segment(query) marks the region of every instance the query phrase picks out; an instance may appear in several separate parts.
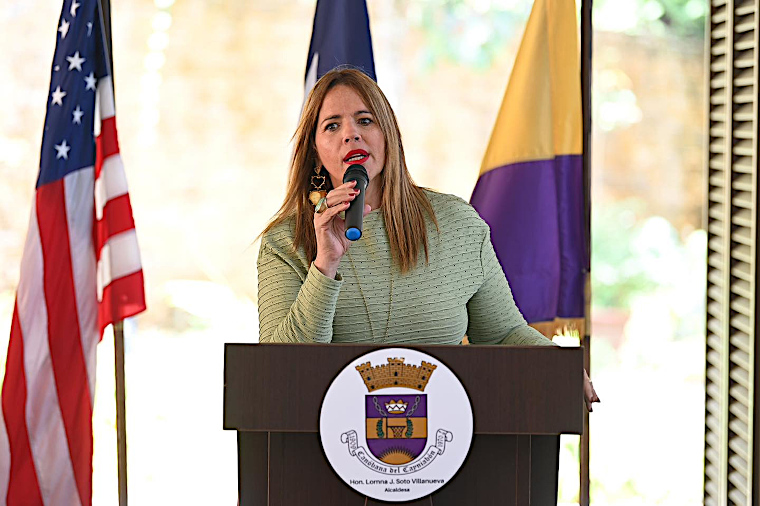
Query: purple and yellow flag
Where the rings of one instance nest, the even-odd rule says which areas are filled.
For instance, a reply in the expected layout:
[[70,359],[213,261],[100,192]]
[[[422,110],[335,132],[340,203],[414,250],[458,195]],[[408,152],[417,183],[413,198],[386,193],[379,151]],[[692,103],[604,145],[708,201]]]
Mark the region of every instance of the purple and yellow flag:
[[580,64],[576,7],[574,0],[535,0],[534,4],[482,165],[479,178],[470,201],[490,227],[493,246],[510,284],[516,302],[528,323],[583,317],[585,272],[589,265],[584,218],[582,152],[582,130]]

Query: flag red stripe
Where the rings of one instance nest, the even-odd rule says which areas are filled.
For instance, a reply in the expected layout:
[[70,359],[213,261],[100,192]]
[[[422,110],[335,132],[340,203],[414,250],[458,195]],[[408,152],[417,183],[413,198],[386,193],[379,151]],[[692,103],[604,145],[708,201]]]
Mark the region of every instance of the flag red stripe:
[[102,120],[100,134],[96,139],[96,155],[95,178],[97,179],[101,173],[103,161],[108,157],[120,152],[116,127],[115,116]]
[[126,318],[132,316],[146,309],[143,286],[143,271],[141,270],[132,274],[114,280],[104,288],[102,301],[99,305],[99,312],[98,319],[102,337],[102,330],[109,324]]
[[[84,37],[84,23],[78,23],[75,34],[57,40],[54,60],[79,50],[98,75],[99,85],[93,94],[82,84],[68,88],[67,101],[81,104],[88,118],[94,115],[96,136],[72,124],[70,114],[48,103],[35,200],[22,266],[22,277],[13,316],[0,409],[0,431],[7,431],[9,446],[0,448],[0,506],[53,506],[57,504],[91,506],[93,477],[92,391],[96,346],[94,321],[110,323],[145,310],[143,279],[127,188],[119,151],[111,76],[107,75],[102,37]],[[81,16],[103,23],[97,2],[82,2]],[[80,77],[90,71],[60,68],[50,81]],[[64,138],[73,144],[65,158],[51,148]],[[110,258],[93,266],[94,255],[105,247]],[[102,294],[100,283],[109,283]],[[134,274],[111,280],[128,272]]]
[[71,257],[63,179],[37,188],[37,213],[44,264],[44,286],[45,298],[48,302],[48,338],[54,377],[76,483],[81,503],[85,506],[91,505],[92,479],[92,413],[86,364],[81,342]]
[[103,211],[103,218],[96,223],[96,233],[95,246],[96,256],[99,260],[101,250],[105,244],[112,236],[135,228],[130,199],[128,194],[124,194],[107,202]]
[[27,395],[24,361],[24,349],[23,338],[18,315],[18,302],[13,313],[10,339],[7,356],[5,377],[2,390],[2,409],[9,441],[11,460],[9,481],[6,499],[8,506],[25,505],[35,506],[43,504],[32,454],[25,414]]

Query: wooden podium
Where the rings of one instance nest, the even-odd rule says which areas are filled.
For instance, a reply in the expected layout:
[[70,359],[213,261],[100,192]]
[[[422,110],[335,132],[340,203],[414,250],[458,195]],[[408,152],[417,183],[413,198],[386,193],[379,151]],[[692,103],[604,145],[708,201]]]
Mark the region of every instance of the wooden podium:
[[[474,434],[470,453],[456,476],[441,489],[427,497],[402,504],[448,506],[556,505],[559,434],[581,434],[583,421],[582,348],[483,346],[411,346],[439,359],[457,375],[470,396],[474,417]],[[238,431],[239,506],[259,505],[264,506],[355,506],[389,504],[366,498],[347,485],[335,474],[323,453],[318,435],[319,413],[323,397],[334,377],[352,360],[381,346],[286,344],[225,344],[224,429]]]

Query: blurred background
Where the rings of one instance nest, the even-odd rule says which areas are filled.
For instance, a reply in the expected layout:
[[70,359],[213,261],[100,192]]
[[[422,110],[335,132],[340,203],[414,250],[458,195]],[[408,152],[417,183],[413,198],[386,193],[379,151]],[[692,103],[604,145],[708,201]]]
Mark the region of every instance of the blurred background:
[[[114,68],[118,126],[145,271],[148,311],[126,323],[126,361],[130,499],[136,504],[237,504],[236,434],[222,430],[223,342],[257,342],[256,277],[257,237],[283,200],[292,136],[303,99],[303,82],[315,4],[314,0],[134,0],[112,3]],[[704,411],[704,298],[706,236],[703,227],[703,165],[705,118],[704,20],[707,4],[702,0],[595,0],[593,78],[592,377],[602,401],[591,417],[591,498],[594,505],[697,505],[702,497]],[[531,7],[530,0],[368,0],[377,76],[400,120],[409,167],[417,183],[469,200]],[[40,0],[7,0],[0,5],[0,95],[7,101],[0,119],[0,379],[4,369],[15,290],[38,169],[40,145],[60,3]],[[99,347],[95,419],[94,505],[117,504],[116,450],[112,336],[108,332]],[[578,497],[578,437],[563,440],[559,503],[573,503]]]

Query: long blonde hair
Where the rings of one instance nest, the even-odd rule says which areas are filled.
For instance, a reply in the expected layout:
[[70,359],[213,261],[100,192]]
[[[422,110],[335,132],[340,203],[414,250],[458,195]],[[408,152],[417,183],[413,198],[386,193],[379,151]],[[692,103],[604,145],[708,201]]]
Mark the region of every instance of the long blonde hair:
[[[416,266],[421,245],[424,250],[426,261],[429,261],[427,230],[424,217],[426,212],[438,229],[438,225],[432,206],[421,188],[414,183],[407,169],[400,133],[396,117],[387,99],[375,82],[361,71],[351,68],[336,68],[327,73],[317,82],[306,100],[300,122],[294,135],[294,150],[285,200],[263,234],[292,217],[295,223],[293,249],[303,247],[307,260],[312,261],[316,258],[317,246],[313,222],[315,209],[308,199],[311,178],[318,160],[315,141],[316,129],[319,113],[326,95],[330,90],[339,85],[348,86],[358,94],[374,117],[385,138],[385,166],[373,184],[380,184],[381,210],[385,223],[393,260],[403,274]],[[327,189],[331,189],[330,177],[326,177]]]

